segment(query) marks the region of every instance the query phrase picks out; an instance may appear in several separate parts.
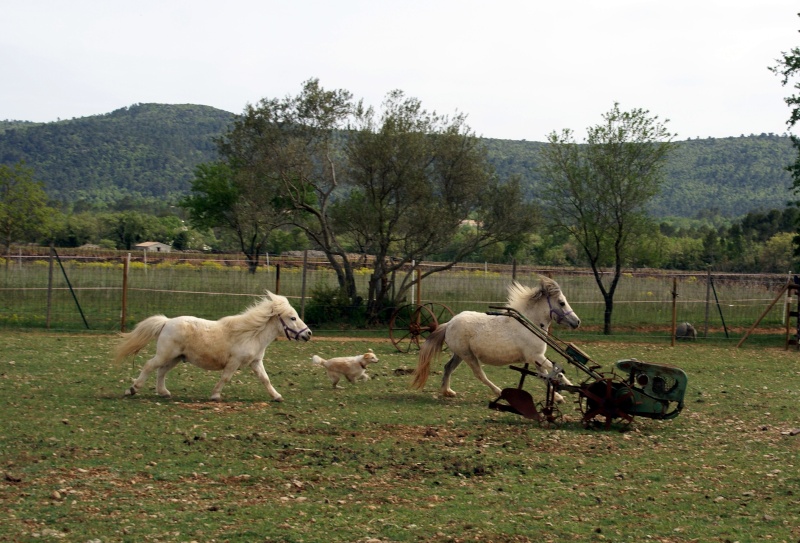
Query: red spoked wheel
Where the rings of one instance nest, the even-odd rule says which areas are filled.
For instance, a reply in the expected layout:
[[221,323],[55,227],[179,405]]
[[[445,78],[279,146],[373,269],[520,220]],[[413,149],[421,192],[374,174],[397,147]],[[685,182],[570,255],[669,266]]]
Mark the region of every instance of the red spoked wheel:
[[408,353],[412,350],[418,350],[427,337],[441,324],[448,321],[454,315],[446,305],[430,302],[420,305],[409,304],[398,308],[393,314],[390,320],[390,339],[397,350],[404,353]]

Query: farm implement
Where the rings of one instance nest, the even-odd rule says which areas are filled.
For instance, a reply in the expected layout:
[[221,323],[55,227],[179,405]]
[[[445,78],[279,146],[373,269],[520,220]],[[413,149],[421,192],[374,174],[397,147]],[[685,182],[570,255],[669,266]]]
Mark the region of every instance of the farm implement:
[[[611,374],[598,372],[601,367],[585,353],[573,344],[564,342],[537,326],[513,308],[492,306],[489,314],[503,316],[515,319],[586,376],[585,380],[579,385],[568,385],[561,382],[559,376],[564,369],[553,362],[553,369],[545,375],[529,367],[528,362],[521,367],[511,365],[511,369],[521,373],[518,387],[503,389],[499,397],[488,404],[491,409],[515,413],[545,425],[557,425],[563,418],[556,404],[556,394],[563,391],[579,395],[578,401],[584,426],[602,424],[607,430],[616,419],[629,424],[635,416],[656,419],[671,419],[677,417],[683,407],[687,381],[687,375],[677,367],[642,362],[634,358],[617,361]],[[534,403],[532,395],[523,389],[526,376],[533,376],[544,379],[546,383],[546,396],[544,402]]]

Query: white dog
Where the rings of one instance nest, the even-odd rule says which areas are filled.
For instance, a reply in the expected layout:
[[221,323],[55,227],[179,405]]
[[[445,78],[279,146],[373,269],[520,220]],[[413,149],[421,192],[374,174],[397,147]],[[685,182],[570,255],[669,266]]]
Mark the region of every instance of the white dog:
[[312,356],[312,362],[316,365],[320,365],[325,368],[334,388],[339,388],[338,383],[343,376],[352,383],[358,380],[369,380],[366,370],[367,365],[378,362],[378,358],[370,348],[367,353],[358,356],[342,357],[333,358],[326,360],[316,355]]

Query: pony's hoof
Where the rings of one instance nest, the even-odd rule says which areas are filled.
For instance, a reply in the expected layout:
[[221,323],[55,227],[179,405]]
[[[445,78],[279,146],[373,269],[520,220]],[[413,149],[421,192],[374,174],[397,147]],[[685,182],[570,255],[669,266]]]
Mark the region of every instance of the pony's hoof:
[[442,392],[442,396],[452,398],[457,396],[457,394],[455,391],[451,390],[446,390]]
[[565,402],[565,400],[563,396],[558,393],[554,393],[554,399],[555,403],[560,404]]
[[219,394],[215,394],[210,397],[210,400],[216,402],[221,402],[221,395]]
[[284,400],[284,399],[281,395],[278,396],[274,398],[273,399],[274,402],[283,402]]
[[159,393],[159,397],[160,396],[165,399],[170,399],[171,397],[171,393],[167,392],[165,393]]
[[124,395],[127,396],[131,396],[136,394],[137,392],[135,388],[133,387],[129,387],[129,388],[125,390]]

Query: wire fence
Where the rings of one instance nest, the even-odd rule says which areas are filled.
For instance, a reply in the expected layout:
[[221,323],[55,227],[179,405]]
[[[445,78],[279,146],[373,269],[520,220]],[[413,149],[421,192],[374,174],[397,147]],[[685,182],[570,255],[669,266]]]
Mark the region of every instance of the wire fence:
[[[240,313],[267,290],[287,296],[301,314],[314,301],[314,292],[321,288],[335,289],[337,277],[325,259],[299,256],[265,257],[254,274],[240,256],[220,255],[71,250],[25,247],[0,260],[0,326],[52,330],[89,330],[109,333],[131,328],[139,321],[157,312],[168,316],[191,315],[214,320],[226,315]],[[759,330],[780,333],[786,328],[787,303],[791,301],[787,291],[788,275],[760,274],[673,273],[655,270],[631,270],[623,275],[614,298],[612,325],[616,332],[671,337],[673,311],[678,322],[691,322],[702,337],[714,334],[739,338],[758,322]],[[513,279],[531,286],[541,274],[555,279],[582,320],[583,331],[602,330],[605,305],[593,275],[589,270],[506,265],[464,264],[427,277],[397,306],[428,304],[444,309],[445,316],[467,310],[488,311],[490,306],[505,303],[507,286]],[[370,271],[366,257],[354,256],[359,292],[366,293]],[[328,323],[328,329],[315,328],[315,332],[341,332],[342,326]],[[384,330],[390,321],[388,313],[384,319]]]

